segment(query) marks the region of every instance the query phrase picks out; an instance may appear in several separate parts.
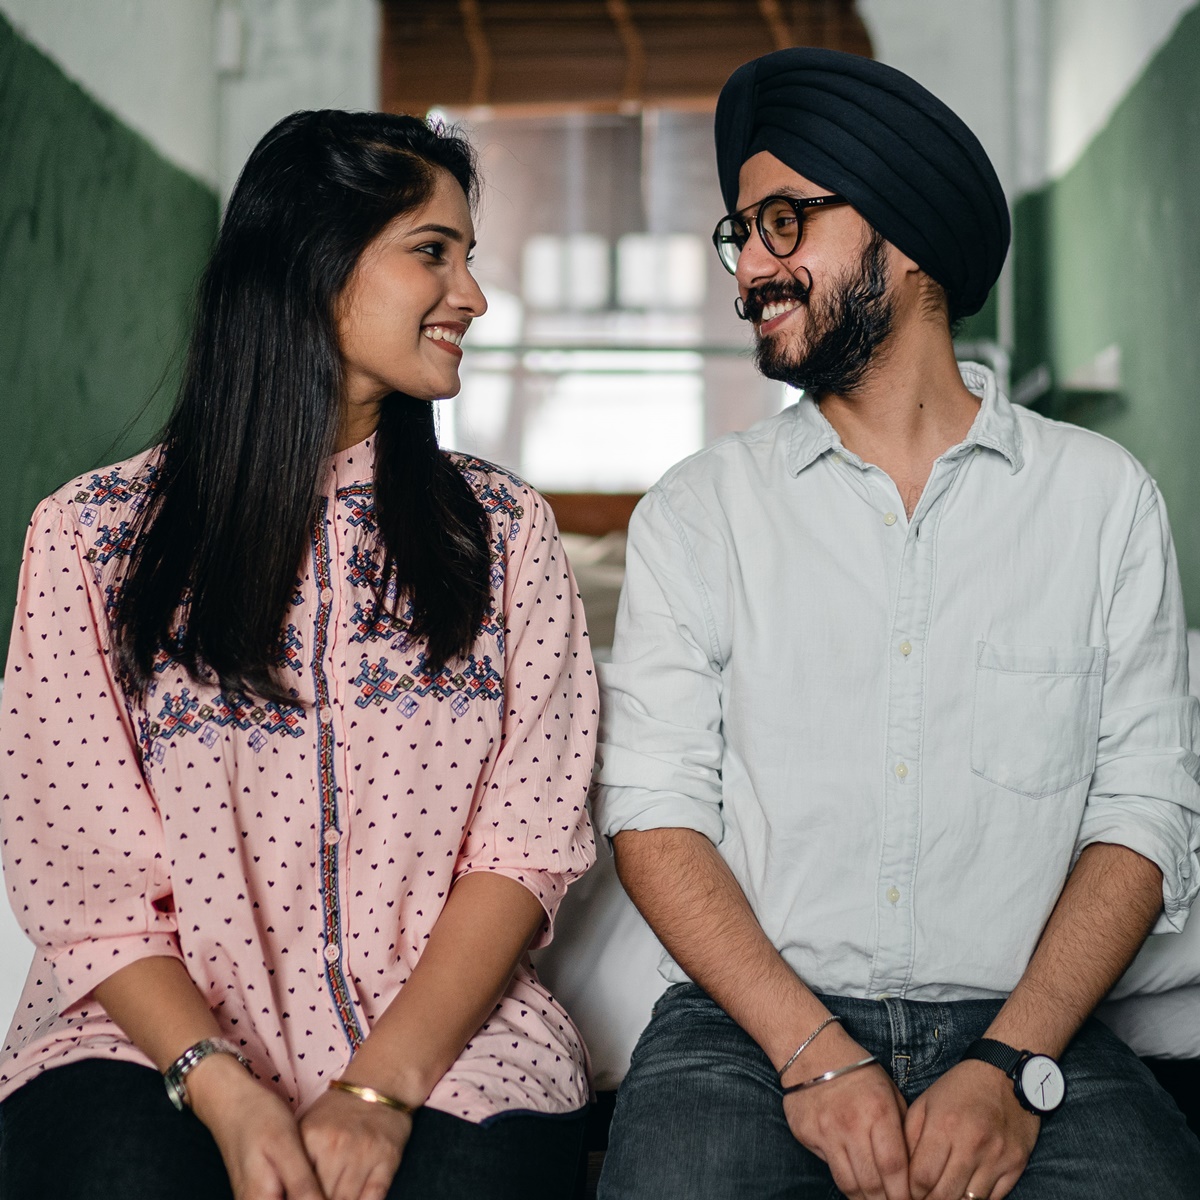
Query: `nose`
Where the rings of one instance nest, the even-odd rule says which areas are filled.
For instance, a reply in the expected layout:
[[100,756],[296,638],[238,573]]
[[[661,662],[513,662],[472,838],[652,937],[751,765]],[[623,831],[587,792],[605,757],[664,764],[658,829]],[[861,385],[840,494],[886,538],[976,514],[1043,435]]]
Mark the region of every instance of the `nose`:
[[782,261],[770,252],[764,244],[757,229],[756,224],[751,222],[749,236],[738,258],[735,274],[740,289],[743,293],[777,276],[786,270]]
[[455,282],[455,288],[450,300],[454,307],[472,319],[482,316],[487,310],[487,301],[479,285],[467,266],[464,263]]

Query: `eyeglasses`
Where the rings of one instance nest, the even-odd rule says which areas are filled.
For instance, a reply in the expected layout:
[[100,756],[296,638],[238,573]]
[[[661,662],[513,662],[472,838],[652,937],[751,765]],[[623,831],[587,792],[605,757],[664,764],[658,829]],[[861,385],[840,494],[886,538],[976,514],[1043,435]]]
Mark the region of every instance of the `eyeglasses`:
[[[753,221],[764,247],[777,258],[785,258],[794,253],[801,240],[806,210],[813,208],[848,204],[847,200],[837,194],[803,198],[780,195],[770,195],[758,203]],[[749,213],[757,206],[753,206],[727,215],[715,227],[712,239],[721,262],[731,274],[736,272],[738,259],[750,236]]]

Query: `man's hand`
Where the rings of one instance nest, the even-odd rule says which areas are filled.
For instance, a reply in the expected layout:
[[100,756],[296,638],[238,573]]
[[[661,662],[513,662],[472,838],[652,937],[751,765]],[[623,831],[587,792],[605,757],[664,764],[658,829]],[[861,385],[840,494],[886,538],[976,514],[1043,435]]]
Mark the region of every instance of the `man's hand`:
[[[826,1083],[784,1097],[784,1109],[791,1131],[798,1141],[828,1164],[838,1189],[850,1200],[910,1200],[907,1148],[904,1135],[905,1101],[886,1072],[880,1066],[869,1066]],[[862,1059],[868,1052],[839,1030],[822,1047],[820,1060],[806,1052],[786,1076],[793,1083]]]
[[989,1200],[1003,1200],[1017,1183],[1034,1148],[1040,1129],[1040,1118],[1024,1109],[1016,1098],[1011,1080],[990,1064],[969,1060],[950,1069],[911,1105],[904,1125],[910,1158],[911,1194],[914,1200],[961,1200],[968,1192]]
[[305,1149],[314,1167],[326,1200],[384,1200],[398,1168],[412,1128],[411,1116],[383,1105],[368,1102],[344,1092],[328,1091],[315,1102],[300,1121],[300,1131]]
[[293,1114],[284,1100],[255,1081],[231,1056],[216,1054],[198,1065],[188,1078],[188,1091],[195,1114],[208,1126],[221,1153],[236,1200],[327,1200],[313,1173]]

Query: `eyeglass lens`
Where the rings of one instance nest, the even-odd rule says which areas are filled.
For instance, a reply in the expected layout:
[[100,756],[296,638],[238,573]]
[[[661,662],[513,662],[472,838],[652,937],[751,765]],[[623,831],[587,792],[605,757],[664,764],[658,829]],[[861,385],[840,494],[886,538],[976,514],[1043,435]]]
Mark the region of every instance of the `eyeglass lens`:
[[[755,214],[755,224],[766,249],[776,257],[784,258],[793,253],[799,243],[802,226],[802,213],[787,197],[768,197]],[[720,222],[714,239],[721,261],[728,271],[735,272],[740,254],[749,238],[749,224],[739,215],[729,215]]]

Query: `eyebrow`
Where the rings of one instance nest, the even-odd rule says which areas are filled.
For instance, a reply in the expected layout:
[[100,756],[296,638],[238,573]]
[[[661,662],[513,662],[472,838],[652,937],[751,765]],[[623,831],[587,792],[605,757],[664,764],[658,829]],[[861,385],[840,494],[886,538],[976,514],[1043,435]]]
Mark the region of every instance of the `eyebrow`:
[[731,216],[743,213],[748,209],[760,207],[764,200],[772,196],[781,196],[803,200],[811,199],[826,194],[815,190],[808,190],[798,187],[785,185],[771,189],[758,199],[740,207],[727,214]]
[[[432,232],[440,234],[456,242],[461,243],[465,240],[463,233],[452,227],[432,223],[413,228],[407,232],[409,236],[417,234]],[[468,245],[469,249],[475,247],[476,243],[473,239]]]

